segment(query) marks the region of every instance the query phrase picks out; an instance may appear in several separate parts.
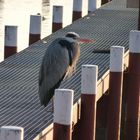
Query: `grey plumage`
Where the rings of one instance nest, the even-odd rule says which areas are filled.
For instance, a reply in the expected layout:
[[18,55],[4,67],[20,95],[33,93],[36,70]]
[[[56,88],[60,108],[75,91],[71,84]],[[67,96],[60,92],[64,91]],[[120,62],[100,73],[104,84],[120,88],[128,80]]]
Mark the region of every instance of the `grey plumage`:
[[39,73],[39,96],[41,104],[42,105],[46,106],[49,102],[51,98],[52,98],[54,94],[54,90],[60,86],[62,80],[69,76],[73,73],[76,66],[76,64],[80,55],[80,49],[78,39],[79,39],[79,35],[73,32],[70,32],[66,34],[66,37],[58,38],[53,41],[50,45],[46,51],[44,56],[42,62]]

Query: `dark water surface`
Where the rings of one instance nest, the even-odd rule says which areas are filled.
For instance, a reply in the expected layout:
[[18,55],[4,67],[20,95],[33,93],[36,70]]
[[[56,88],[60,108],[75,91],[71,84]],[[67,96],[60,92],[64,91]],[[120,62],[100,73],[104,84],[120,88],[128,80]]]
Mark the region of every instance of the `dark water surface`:
[[50,5],[49,1],[51,0],[13,0],[0,0],[0,62],[3,58],[4,48],[3,49],[4,43],[4,25],[14,25],[18,26],[18,51],[20,51],[28,47],[29,26],[29,24],[30,15],[35,15],[38,13],[40,13],[44,18],[42,21],[42,27],[41,38],[43,38],[49,34],[47,29],[49,22],[49,14],[50,10],[49,9]]

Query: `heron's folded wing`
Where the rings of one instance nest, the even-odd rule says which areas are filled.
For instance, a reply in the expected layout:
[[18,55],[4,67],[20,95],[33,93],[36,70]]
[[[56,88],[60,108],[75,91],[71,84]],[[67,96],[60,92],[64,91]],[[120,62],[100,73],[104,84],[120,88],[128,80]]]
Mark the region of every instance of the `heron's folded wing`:
[[40,85],[45,84],[46,88],[46,90],[48,90],[55,86],[65,74],[66,73],[69,66],[69,58],[68,51],[64,46],[63,48],[60,44],[54,43],[52,43],[47,50],[44,56],[41,66],[39,74],[39,86],[42,86]]

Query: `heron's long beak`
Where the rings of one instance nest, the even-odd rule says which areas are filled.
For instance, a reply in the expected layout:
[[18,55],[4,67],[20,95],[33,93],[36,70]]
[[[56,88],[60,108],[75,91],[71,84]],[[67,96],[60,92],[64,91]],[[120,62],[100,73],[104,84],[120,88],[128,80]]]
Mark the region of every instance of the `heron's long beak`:
[[79,41],[81,43],[95,43],[97,41],[93,40],[84,38],[80,38]]

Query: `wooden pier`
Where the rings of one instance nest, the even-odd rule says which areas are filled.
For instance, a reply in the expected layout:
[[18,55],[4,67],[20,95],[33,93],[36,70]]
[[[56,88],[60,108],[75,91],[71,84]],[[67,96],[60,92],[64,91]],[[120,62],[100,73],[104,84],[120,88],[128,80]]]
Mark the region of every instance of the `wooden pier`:
[[[96,135],[96,140],[104,140],[106,136],[105,135],[106,130],[109,125],[107,120],[109,120],[108,115],[108,110],[109,112],[113,109],[108,107],[108,100],[110,104],[111,102],[109,100],[110,96],[109,89],[114,92],[114,88],[108,88],[113,83],[109,83],[111,75],[112,79],[114,74],[110,74],[110,53],[94,53],[94,49],[103,50],[109,49],[113,46],[121,46],[125,48],[124,55],[123,70],[118,72],[124,72],[124,73],[118,76],[124,76],[123,87],[119,86],[122,91],[118,93],[123,96],[123,104],[126,104],[127,88],[127,81],[126,81],[128,73],[126,74],[124,71],[129,70],[129,55],[133,56],[133,51],[129,53],[130,42],[129,40],[130,30],[137,30],[138,22],[138,12],[139,12],[137,8],[126,8],[126,0],[113,0],[93,12],[91,12],[86,16],[75,21],[70,25],[66,27],[55,32],[49,36],[33,44],[26,49],[9,57],[0,63],[0,126],[19,126],[24,128],[24,140],[52,140],[53,134],[53,112],[49,112],[52,110],[52,106],[51,102],[46,108],[40,106],[38,94],[38,74],[41,62],[44,54],[51,41],[58,37],[63,36],[69,31],[73,31],[78,33],[81,37],[95,40],[95,42],[91,42],[81,45],[81,54],[80,59],[77,66],[76,73],[70,78],[62,82],[60,89],[70,89],[74,91],[74,97],[73,114],[72,123],[73,121],[72,138],[73,140],[77,140],[79,136],[78,135],[80,122],[81,99],[81,73],[82,65],[94,65],[98,66],[97,91],[93,106],[97,108],[93,111],[96,112],[96,116],[92,121],[94,122],[96,117],[96,127],[91,129],[97,132],[93,134],[94,140]],[[133,77],[133,68],[130,68],[130,76],[136,83],[136,88],[139,82],[136,77]],[[119,108],[122,104],[117,96],[117,108]],[[131,131],[129,119],[126,128],[127,126],[127,131]],[[126,113],[123,112],[122,118],[127,117]],[[119,137],[121,135],[122,140],[124,135],[121,130]],[[119,124],[122,128],[125,126],[120,124],[120,120],[117,120]],[[139,71],[135,74],[139,77]],[[137,101],[137,105],[139,109],[139,104]],[[140,93],[136,91],[138,96]],[[112,101],[115,98],[111,97]],[[122,81],[121,77],[118,78]],[[118,138],[113,140],[119,140]],[[135,126],[139,124],[134,124]],[[126,108],[128,109],[129,105]],[[140,53],[138,49],[138,53]],[[137,108],[135,112],[136,114]]]

